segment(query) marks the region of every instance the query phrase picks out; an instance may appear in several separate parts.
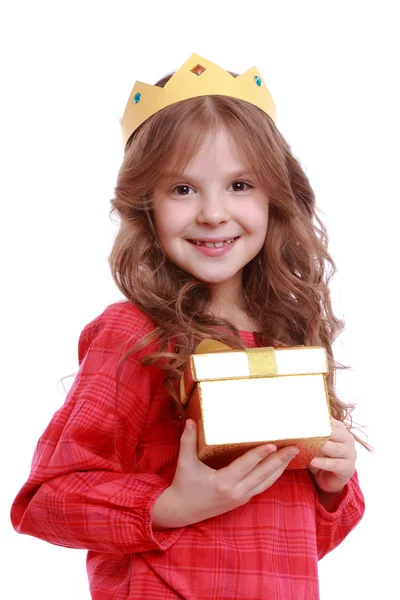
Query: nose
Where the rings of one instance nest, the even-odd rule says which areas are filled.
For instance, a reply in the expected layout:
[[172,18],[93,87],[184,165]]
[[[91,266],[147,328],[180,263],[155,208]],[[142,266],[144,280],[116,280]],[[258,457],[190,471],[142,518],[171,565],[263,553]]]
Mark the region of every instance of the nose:
[[223,198],[217,193],[211,194],[202,197],[196,219],[198,223],[204,225],[217,226],[228,221],[230,218],[227,205]]

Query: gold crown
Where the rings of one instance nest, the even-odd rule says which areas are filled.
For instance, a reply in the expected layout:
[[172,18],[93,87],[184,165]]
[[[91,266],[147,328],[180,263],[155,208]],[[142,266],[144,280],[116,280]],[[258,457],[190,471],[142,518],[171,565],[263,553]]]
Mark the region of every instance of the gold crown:
[[124,145],[135,130],[152,115],[166,107],[180,101],[195,97],[209,95],[221,95],[233,97],[246,101],[258,107],[266,113],[275,121],[276,117],[276,111],[275,104],[271,95],[256,67],[250,69],[237,77],[233,77],[230,73],[215,64],[196,54],[192,54],[190,58],[180,67],[166,84],[164,88],[136,81],[131,93],[123,116],[120,121]]

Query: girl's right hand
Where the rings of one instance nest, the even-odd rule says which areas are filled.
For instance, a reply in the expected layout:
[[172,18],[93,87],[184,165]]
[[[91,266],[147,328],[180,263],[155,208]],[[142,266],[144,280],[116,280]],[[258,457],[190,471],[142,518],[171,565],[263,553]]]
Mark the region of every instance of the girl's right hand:
[[192,524],[227,512],[246,503],[254,496],[266,490],[279,478],[289,463],[298,453],[298,449],[292,445],[278,450],[274,444],[267,444],[253,448],[227,466],[219,470],[214,470],[200,461],[197,456],[197,431],[195,421],[188,420],[181,438],[180,449],[176,472],[172,483],[156,500],[152,509],[153,529],[176,528]]

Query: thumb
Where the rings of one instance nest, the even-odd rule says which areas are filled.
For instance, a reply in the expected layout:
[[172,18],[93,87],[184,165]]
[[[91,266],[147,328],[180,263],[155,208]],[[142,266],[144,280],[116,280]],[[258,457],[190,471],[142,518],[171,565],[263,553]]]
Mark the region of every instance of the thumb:
[[308,470],[314,475],[316,475],[320,470],[319,468],[312,466],[314,465],[309,464],[308,466]]
[[179,461],[186,460],[190,460],[197,459],[197,429],[196,422],[190,419],[188,419],[186,423],[184,431],[181,437],[179,457]]
[[[309,466],[308,464],[308,469],[313,475],[317,474],[320,470],[321,469],[311,464],[311,460]],[[320,448],[313,458],[324,456],[323,451],[322,453]]]

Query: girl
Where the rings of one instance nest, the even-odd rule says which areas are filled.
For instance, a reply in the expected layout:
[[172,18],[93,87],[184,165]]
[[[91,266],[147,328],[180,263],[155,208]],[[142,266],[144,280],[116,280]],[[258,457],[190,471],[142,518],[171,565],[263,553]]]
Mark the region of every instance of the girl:
[[[176,73],[151,86],[137,82],[121,123],[127,144],[111,207],[122,221],[110,258],[113,276],[126,301],[113,304],[84,328],[79,339],[79,371],[63,407],[56,413],[37,445],[30,476],[12,505],[12,521],[16,530],[62,546],[88,549],[87,566],[92,597],[97,600],[170,599],[314,600],[318,598],[317,560],[337,546],[361,519],[365,508],[355,469],[356,452],[348,411],[335,395],[332,344],[342,325],[332,312],[328,284],[335,267],[327,249],[326,231],[316,214],[315,197],[306,176],[274,123],[274,104],[256,68],[238,77],[194,54]],[[196,458],[196,422],[185,420],[176,391],[186,360],[203,338],[214,338],[238,348],[266,345],[325,345],[329,359],[328,387],[333,418],[333,435],[307,469],[285,469],[298,450],[265,444],[251,450],[221,470],[212,470]]]

